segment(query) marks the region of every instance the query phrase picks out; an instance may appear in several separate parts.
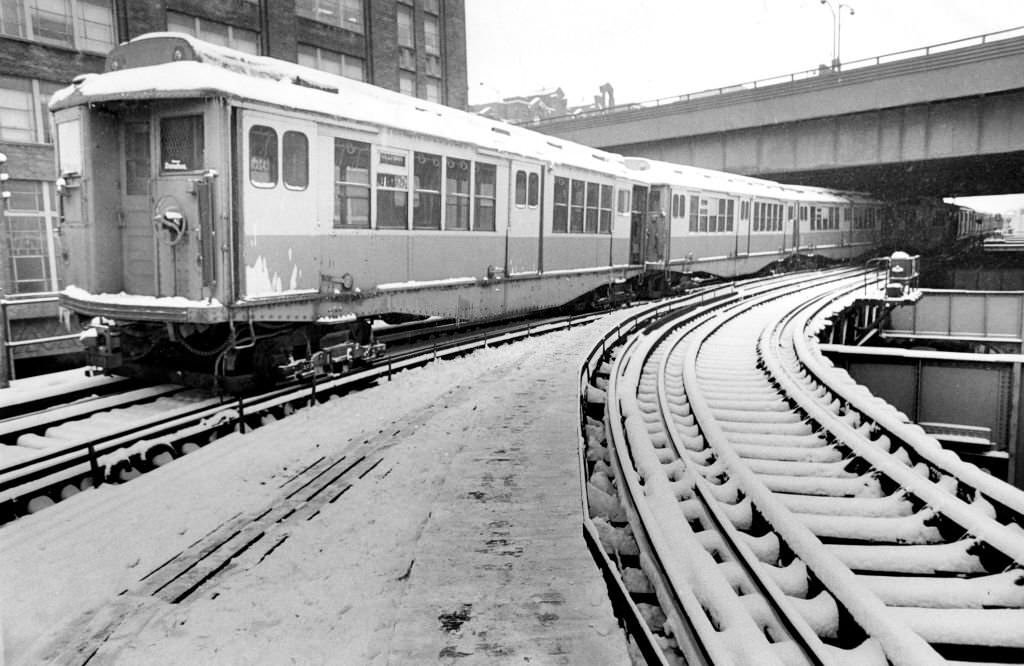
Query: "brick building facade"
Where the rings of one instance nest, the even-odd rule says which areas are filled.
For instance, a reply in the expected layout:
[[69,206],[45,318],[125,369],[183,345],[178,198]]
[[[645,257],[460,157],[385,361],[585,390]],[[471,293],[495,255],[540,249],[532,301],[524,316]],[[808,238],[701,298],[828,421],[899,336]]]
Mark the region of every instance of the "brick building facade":
[[8,294],[54,290],[61,286],[50,238],[57,216],[53,187],[54,158],[46,105],[49,96],[79,73],[102,71],[105,53],[117,43],[153,31],[176,30],[246,51],[304,64],[463,109],[467,106],[467,89],[464,0],[6,0],[0,4],[0,151],[6,155],[10,177],[1,238],[0,287]]
[[291,61],[463,109],[467,107],[467,86],[464,0],[3,0],[0,4],[0,152],[7,156],[6,170],[10,179],[2,189],[10,193],[0,209],[0,290],[6,295],[53,291],[62,288],[54,240],[59,215],[54,186],[55,170],[50,121],[46,106],[50,95],[81,73],[103,71],[105,54],[116,44],[148,32],[170,30],[190,33],[203,39],[249,52]]

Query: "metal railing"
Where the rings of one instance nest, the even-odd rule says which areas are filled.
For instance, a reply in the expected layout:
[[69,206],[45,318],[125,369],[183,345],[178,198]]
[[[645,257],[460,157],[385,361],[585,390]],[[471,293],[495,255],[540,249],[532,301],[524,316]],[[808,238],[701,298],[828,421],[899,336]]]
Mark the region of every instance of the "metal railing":
[[0,351],[3,355],[0,359],[0,388],[7,388],[11,379],[15,379],[14,354],[14,349],[77,339],[78,333],[20,340],[12,340],[11,318],[9,312],[13,308],[42,305],[57,302],[57,292],[40,292],[23,295],[4,295],[0,292]]
[[822,64],[817,68],[683,94],[623,104],[601,109],[595,109],[523,122],[524,126],[537,126],[556,121],[597,116],[639,109],[653,108],[741,91],[752,90],[810,79],[843,71],[873,66],[975,46],[1008,39],[1024,36],[1024,25],[999,31],[972,36],[916,48],[893,52],[839,64],[837,70]]

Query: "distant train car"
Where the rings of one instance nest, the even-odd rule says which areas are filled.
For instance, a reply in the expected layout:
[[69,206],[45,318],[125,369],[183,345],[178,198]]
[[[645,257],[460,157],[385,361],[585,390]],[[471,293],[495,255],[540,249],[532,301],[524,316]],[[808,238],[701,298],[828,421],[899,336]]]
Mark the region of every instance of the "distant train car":
[[611,284],[629,280],[647,289],[677,288],[687,272],[699,270],[725,276],[752,272],[797,251],[815,251],[837,259],[862,254],[875,240],[866,222],[881,203],[859,195],[802,187],[614,155],[282,61],[247,55],[174,33],[153,33],[114,48],[103,74],[85,75],[53,96],[63,217],[61,237],[67,283],[61,305],[91,323],[91,357],[99,366],[128,375],[170,370],[175,379],[214,377],[225,384],[274,377],[298,358],[320,349],[346,359],[373,352],[370,321],[435,316],[464,320],[500,318],[602,296]]

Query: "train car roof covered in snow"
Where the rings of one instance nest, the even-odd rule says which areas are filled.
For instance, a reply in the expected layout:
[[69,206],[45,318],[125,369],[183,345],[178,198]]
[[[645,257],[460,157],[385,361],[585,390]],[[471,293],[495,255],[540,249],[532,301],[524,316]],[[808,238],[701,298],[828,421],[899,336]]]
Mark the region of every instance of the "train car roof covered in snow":
[[358,129],[371,130],[379,126],[472,144],[502,153],[525,156],[548,162],[630,177],[621,156],[549,136],[473,114],[289,62],[234,51],[183,34],[163,32],[140,36],[115,48],[108,57],[106,73],[82,75],[53,95],[49,104],[52,111],[85,104],[134,99],[228,97],[260,102],[298,111],[311,112],[355,123]]
[[774,181],[726,172],[638,157],[625,157],[626,168],[645,174],[644,178],[652,183],[688,188],[698,188],[730,194],[824,203],[859,203],[873,200],[866,195],[810,186],[784,184]]

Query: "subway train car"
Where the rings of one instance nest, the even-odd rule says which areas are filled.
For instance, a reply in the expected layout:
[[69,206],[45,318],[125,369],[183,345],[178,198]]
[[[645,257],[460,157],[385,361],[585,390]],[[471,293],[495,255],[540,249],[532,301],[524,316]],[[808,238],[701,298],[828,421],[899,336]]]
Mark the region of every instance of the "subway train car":
[[67,287],[61,294],[62,307],[89,327],[83,337],[93,362],[109,371],[130,375],[167,371],[173,379],[215,378],[222,386],[275,377],[298,358],[323,349],[332,358],[350,359],[373,351],[371,322],[441,316],[466,321],[500,318],[601,297],[616,283],[657,290],[677,288],[695,271],[726,276],[752,272],[800,250],[840,258],[863,254],[874,241],[874,233],[855,224],[881,205],[865,196],[801,187],[615,155],[289,63],[241,53],[175,33],[152,33],[113,49],[103,74],[83,75],[51,98],[56,127],[62,219],[60,235]]

